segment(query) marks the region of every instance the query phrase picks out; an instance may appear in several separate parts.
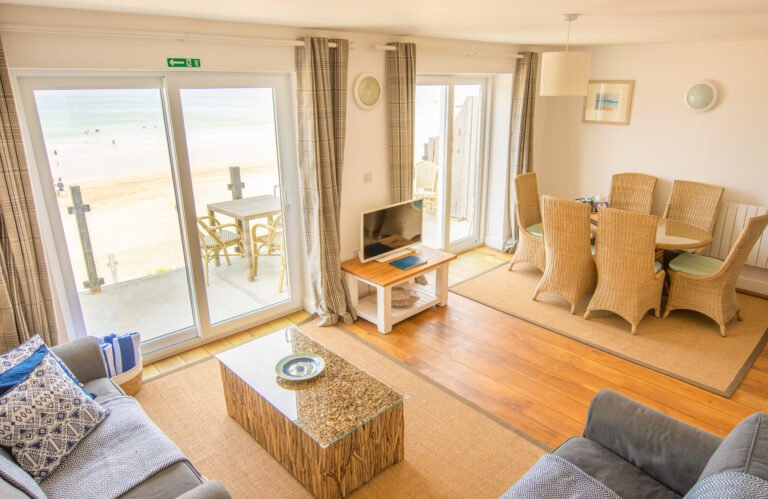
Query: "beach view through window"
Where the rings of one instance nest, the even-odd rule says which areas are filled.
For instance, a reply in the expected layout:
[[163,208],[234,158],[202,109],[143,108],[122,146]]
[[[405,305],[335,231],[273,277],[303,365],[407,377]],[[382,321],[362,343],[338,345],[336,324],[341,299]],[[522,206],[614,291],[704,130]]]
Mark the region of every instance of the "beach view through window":
[[[160,88],[131,88],[127,89],[35,90],[34,94],[64,234],[87,333],[93,335],[139,331],[144,342],[195,326],[176,192]],[[181,89],[183,127],[189,160],[200,250],[189,257],[201,259],[206,273],[206,292],[210,322],[215,324],[289,299],[281,210],[274,98],[272,88]]]
[[194,326],[183,251],[160,89],[131,89],[35,90],[35,97],[68,251],[88,335],[141,331],[145,340]]

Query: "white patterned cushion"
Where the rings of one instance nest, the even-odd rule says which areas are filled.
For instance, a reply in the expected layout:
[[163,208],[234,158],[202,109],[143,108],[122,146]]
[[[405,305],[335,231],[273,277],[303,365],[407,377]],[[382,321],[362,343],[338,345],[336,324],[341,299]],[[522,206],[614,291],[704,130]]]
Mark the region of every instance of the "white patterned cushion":
[[0,374],[1,374],[30,357],[43,343],[39,336],[37,334],[25,342],[11,350],[0,355]]
[[23,381],[0,397],[0,444],[9,447],[18,464],[38,482],[48,476],[88,433],[104,420],[109,411],[91,399],[67,376],[51,353],[47,353],[32,373]]

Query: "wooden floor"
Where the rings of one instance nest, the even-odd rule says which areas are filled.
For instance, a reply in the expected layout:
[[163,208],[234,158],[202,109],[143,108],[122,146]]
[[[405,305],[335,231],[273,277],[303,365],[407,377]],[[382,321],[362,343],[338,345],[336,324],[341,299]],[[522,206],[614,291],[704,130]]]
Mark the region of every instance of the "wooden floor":
[[[758,410],[768,411],[768,353],[764,350],[730,400],[549,331],[458,295],[450,293],[449,306],[426,311],[396,325],[389,335],[379,334],[374,325],[362,319],[344,327],[369,343],[548,446],[555,447],[571,436],[581,435],[589,402],[601,388],[610,388],[698,427],[719,435],[725,435],[743,418]],[[270,332],[304,320],[308,314],[300,312],[175,356],[145,367],[145,379],[209,356]],[[451,265],[449,281],[451,285],[505,262],[510,257],[492,248],[482,247],[460,255]]]
[[[743,418],[756,411],[768,411],[768,353],[764,350],[730,400],[570,339],[455,294],[450,294],[448,306],[426,311],[396,325],[389,335],[379,334],[374,325],[362,319],[345,327],[374,346],[550,447],[555,447],[571,436],[581,435],[589,402],[600,389],[611,388],[661,411],[718,435],[725,435]],[[482,248],[459,260],[455,266],[457,273],[465,277],[480,269],[502,262],[509,257],[489,248]]]

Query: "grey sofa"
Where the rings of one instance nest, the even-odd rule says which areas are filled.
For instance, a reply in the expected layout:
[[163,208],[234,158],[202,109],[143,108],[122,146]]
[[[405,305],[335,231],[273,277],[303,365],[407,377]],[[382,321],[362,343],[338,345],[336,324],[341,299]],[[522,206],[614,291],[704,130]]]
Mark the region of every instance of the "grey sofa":
[[[226,499],[231,497],[224,487],[217,481],[203,482],[188,462],[182,461],[176,463],[153,475],[126,493],[121,497],[134,499],[141,498],[170,498],[179,497],[185,499]],[[83,384],[86,390],[97,395],[96,401],[119,396],[125,396],[121,389],[107,377],[101,351],[96,338],[87,337],[74,340],[51,349]],[[26,494],[12,484],[0,478],[0,498],[27,498]],[[5,466],[16,466],[8,452],[3,450],[0,454]],[[19,468],[20,473],[25,473]]]
[[[624,498],[642,497],[677,498],[687,494],[698,483],[706,479],[705,487],[698,487],[691,494],[699,497],[762,497],[768,483],[758,483],[763,492],[756,492],[745,481],[761,482],[768,479],[768,414],[760,412],[753,414],[737,425],[725,439],[696,428],[634,401],[607,388],[597,394],[590,405],[583,436],[570,438],[551,453],[568,461]],[[721,483],[723,475],[731,481],[726,484]],[[717,488],[717,493],[712,495],[712,482]],[[537,496],[534,491],[528,496]]]

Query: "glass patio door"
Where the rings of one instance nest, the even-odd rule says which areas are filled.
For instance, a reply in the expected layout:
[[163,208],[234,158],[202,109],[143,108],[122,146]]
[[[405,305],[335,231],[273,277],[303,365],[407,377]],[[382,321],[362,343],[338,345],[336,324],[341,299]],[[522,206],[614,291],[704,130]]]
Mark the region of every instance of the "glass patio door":
[[485,130],[486,80],[454,77],[421,77],[417,79],[415,123],[415,166],[414,197],[425,199],[424,226],[424,242],[429,246],[456,250],[476,244],[481,238],[483,207],[479,202],[482,185],[485,144],[484,136]]
[[39,182],[36,202],[48,219],[42,232],[48,234],[47,247],[59,263],[51,270],[55,281],[62,282],[61,307],[71,325],[70,336],[84,331],[91,335],[140,331],[143,341],[151,341],[177,334],[183,339],[194,336],[195,319],[179,215],[174,165],[170,146],[161,78],[120,79],[34,78],[23,80],[22,93],[35,151],[36,175]]
[[290,78],[286,75],[244,77],[236,75],[167,75],[107,77],[88,73],[71,77],[30,74],[18,76],[21,106],[33,151],[32,172],[34,193],[61,315],[71,337],[140,331],[145,355],[196,337],[216,337],[300,309],[299,277],[292,270],[297,254],[298,210],[290,209],[298,178]]
[[195,225],[205,280],[204,286],[209,320],[213,326],[280,304],[297,303],[298,293],[292,293],[290,283],[291,269],[289,251],[292,247],[288,232],[298,227],[283,193],[290,193],[285,184],[295,185],[294,173],[281,168],[283,158],[290,155],[289,144],[278,140],[290,127],[290,113],[279,104],[288,94],[282,81],[266,78],[199,76],[176,76],[168,79],[169,97],[172,109],[181,111],[172,113],[178,130],[177,141],[181,168],[190,173],[191,194],[194,199]]

